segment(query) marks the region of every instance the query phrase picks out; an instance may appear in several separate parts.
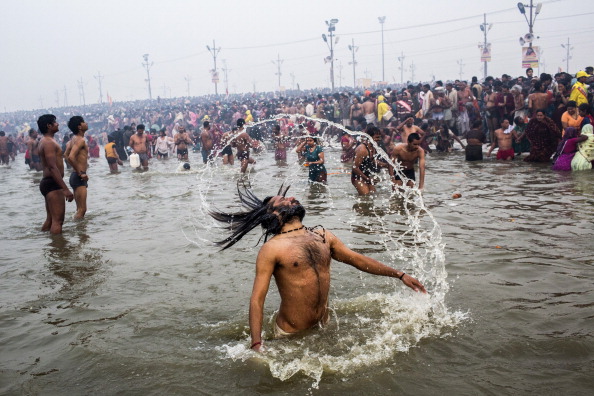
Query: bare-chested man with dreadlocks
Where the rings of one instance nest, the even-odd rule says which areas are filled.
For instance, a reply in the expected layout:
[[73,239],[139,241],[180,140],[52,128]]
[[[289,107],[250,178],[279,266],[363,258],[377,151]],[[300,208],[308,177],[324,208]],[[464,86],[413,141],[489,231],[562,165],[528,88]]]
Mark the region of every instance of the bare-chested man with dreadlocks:
[[223,250],[232,246],[250,231],[259,225],[264,228],[265,242],[259,252],[256,263],[256,273],[250,303],[249,315],[252,349],[260,352],[262,345],[261,335],[263,319],[263,309],[271,278],[273,275],[281,298],[281,304],[275,322],[275,338],[289,336],[316,326],[323,326],[328,320],[328,299],[330,284],[330,268],[331,258],[340,261],[367,273],[398,278],[407,286],[416,291],[426,293],[424,286],[416,279],[411,276],[349,249],[334,234],[320,226],[310,228],[303,225],[302,221],[305,215],[305,208],[293,197],[285,197],[288,189],[281,186],[277,195],[260,200],[247,187],[238,188],[240,201],[250,210],[244,212],[228,213],[211,211],[210,215],[215,219],[228,224],[226,228],[233,232],[229,237],[217,243]]

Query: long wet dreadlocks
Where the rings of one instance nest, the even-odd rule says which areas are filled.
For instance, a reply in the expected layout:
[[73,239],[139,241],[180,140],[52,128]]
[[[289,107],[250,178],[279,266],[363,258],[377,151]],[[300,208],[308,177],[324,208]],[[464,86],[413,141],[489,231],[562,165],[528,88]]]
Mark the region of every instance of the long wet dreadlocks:
[[[268,196],[264,200],[260,200],[246,185],[238,183],[237,188],[239,198],[243,206],[249,211],[228,213],[217,211],[209,211],[209,214],[216,220],[227,224],[224,227],[232,232],[230,236],[220,241],[214,243],[218,246],[222,246],[222,251],[232,246],[253,229],[260,224],[264,230],[263,237],[267,240],[269,236],[273,236],[279,233],[287,216],[281,209],[279,213],[275,213],[275,208],[269,203],[273,196]],[[285,187],[282,184],[277,195],[285,196],[290,186]],[[302,216],[301,213],[295,214],[302,219],[304,214],[304,210]]]

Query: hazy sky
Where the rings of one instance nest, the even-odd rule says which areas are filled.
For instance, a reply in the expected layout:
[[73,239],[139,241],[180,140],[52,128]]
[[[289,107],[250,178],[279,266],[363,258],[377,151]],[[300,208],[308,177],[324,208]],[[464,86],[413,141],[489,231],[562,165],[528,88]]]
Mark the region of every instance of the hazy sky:
[[[492,60],[487,67],[490,75],[523,75],[519,38],[528,32],[528,24],[516,7],[517,1],[451,0],[387,1],[315,0],[288,1],[278,0],[162,0],[131,1],[127,0],[0,0],[0,50],[0,111],[54,107],[58,104],[82,105],[82,89],[87,103],[98,103],[100,86],[95,76],[101,74],[104,101],[108,92],[114,100],[131,100],[148,98],[146,69],[142,66],[144,54],[149,54],[153,98],[186,96],[189,88],[191,96],[215,93],[209,70],[213,69],[213,57],[206,48],[214,39],[220,50],[216,61],[220,74],[219,93],[225,93],[224,72],[219,68],[227,67],[229,92],[267,91],[278,90],[277,66],[272,62],[281,56],[281,85],[290,88],[298,84],[303,89],[330,86],[330,65],[323,62],[330,52],[321,35],[327,32],[326,21],[337,17],[336,34],[340,39],[335,47],[335,85],[353,85],[352,55],[347,46],[353,41],[356,47],[357,78],[368,77],[377,82],[382,77],[380,16],[385,16],[384,31],[385,79],[388,83],[400,82],[401,74],[398,57],[404,54],[404,80],[411,80],[413,61],[415,81],[459,78],[462,62],[462,78],[484,77],[478,44],[484,40],[479,26],[487,12],[487,22],[493,24],[487,39],[492,45]],[[570,73],[594,63],[594,41],[589,38],[593,35],[594,2],[587,0],[545,0],[534,26],[535,35],[541,37],[533,43],[543,49],[544,66],[539,70],[554,73],[560,67],[565,68],[566,50],[560,46],[569,39],[573,46]]]

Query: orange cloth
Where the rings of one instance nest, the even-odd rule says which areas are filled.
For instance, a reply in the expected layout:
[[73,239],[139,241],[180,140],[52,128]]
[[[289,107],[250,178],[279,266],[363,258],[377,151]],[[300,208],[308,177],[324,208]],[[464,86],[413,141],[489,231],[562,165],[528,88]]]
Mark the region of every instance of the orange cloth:
[[[584,118],[578,115],[577,119],[574,119],[567,111],[565,112],[564,112],[561,118],[562,123],[567,123],[568,128],[569,127],[573,127],[579,130],[581,126],[583,119]],[[564,135],[565,131],[563,129],[562,134]]]
[[111,158],[117,158],[116,152],[115,149],[115,144],[114,142],[110,142],[104,146],[106,157]]

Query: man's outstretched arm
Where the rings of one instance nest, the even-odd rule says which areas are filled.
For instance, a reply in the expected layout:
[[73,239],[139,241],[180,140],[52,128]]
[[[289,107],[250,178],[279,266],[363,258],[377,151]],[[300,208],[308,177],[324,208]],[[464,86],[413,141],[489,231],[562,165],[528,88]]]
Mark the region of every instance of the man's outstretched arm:
[[265,244],[261,249],[258,255],[256,263],[256,276],[254,280],[252,293],[250,301],[249,320],[251,339],[251,348],[259,352],[262,345],[261,334],[263,319],[263,312],[265,299],[268,291],[271,278],[274,270],[275,262],[273,251],[270,247]]
[[409,275],[385,265],[376,260],[353,251],[346,246],[340,239],[330,232],[326,231],[329,237],[329,242],[333,259],[337,260],[350,265],[364,272],[376,275],[393,277],[401,279],[404,284],[414,290],[426,293],[424,286],[416,279]]

